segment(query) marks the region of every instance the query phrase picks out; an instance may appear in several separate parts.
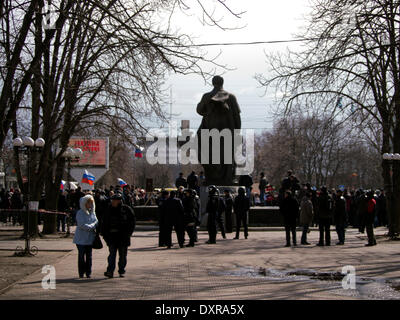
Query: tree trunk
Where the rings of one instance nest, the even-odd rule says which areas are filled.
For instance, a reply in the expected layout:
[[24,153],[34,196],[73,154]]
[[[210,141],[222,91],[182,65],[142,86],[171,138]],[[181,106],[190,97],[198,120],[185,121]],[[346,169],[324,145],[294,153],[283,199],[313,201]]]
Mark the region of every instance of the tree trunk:
[[[54,181],[53,179],[53,175],[49,174],[46,180],[46,210],[56,211],[58,207],[58,199],[60,190],[60,186],[65,164],[61,157],[56,164],[56,171]],[[57,214],[45,214],[44,218],[44,222],[43,233],[46,234],[52,234],[57,233]]]

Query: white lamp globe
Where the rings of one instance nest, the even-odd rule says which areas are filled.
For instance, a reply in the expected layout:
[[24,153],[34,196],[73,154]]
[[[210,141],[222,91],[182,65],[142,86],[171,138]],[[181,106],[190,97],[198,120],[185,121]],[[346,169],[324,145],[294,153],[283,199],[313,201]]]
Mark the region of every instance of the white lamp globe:
[[24,136],[23,141],[24,146],[29,147],[33,147],[35,145],[35,141],[30,137],[25,137]]
[[38,138],[37,140],[36,138],[35,145],[36,147],[43,148],[45,144],[45,140],[42,138]]
[[75,148],[74,151],[75,157],[80,158],[82,158],[83,154],[83,151],[79,148]]
[[18,137],[14,139],[13,142],[13,146],[16,147],[22,147],[23,145],[23,140],[19,137]]
[[69,158],[71,158],[73,156],[73,152],[74,152],[72,148],[70,147],[68,147],[64,153],[64,157]]
[[389,160],[389,153],[384,153],[382,157],[384,160]]
[[395,153],[393,159],[394,160],[400,160],[400,154],[399,153]]

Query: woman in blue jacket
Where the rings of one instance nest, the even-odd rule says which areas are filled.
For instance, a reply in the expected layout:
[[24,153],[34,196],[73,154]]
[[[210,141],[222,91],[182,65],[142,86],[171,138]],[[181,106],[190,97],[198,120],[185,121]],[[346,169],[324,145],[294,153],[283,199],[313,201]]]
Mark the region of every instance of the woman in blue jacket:
[[92,245],[94,241],[96,233],[96,227],[98,224],[98,220],[95,213],[95,205],[94,198],[90,195],[86,195],[80,199],[80,209],[76,215],[76,219],[77,225],[73,241],[76,245],[78,249],[78,263],[79,277],[83,278],[85,273],[87,278],[90,278],[91,273],[92,259]]

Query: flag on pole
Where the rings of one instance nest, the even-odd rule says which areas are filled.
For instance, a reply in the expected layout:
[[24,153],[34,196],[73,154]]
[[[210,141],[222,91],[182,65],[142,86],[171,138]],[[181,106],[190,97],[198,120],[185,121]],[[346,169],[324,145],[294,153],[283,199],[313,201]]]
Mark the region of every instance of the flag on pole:
[[88,170],[85,170],[83,175],[81,183],[90,184],[88,185],[93,185],[95,180],[95,176],[87,171]]
[[143,158],[143,155],[142,148],[136,148],[135,151],[135,157],[138,158]]
[[64,190],[66,182],[67,181],[61,180],[60,189],[60,190]]
[[119,178],[118,179],[119,185],[122,187],[127,186],[127,183],[123,180]]

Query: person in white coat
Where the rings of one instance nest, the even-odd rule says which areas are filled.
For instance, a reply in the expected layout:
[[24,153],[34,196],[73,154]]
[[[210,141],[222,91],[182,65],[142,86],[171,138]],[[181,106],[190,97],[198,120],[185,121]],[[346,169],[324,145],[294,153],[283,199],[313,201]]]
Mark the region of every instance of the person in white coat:
[[94,199],[90,194],[80,198],[80,209],[76,215],[76,219],[77,225],[73,241],[76,245],[78,249],[78,265],[79,277],[83,278],[86,273],[86,278],[90,278],[91,274],[92,262],[92,247],[96,234],[96,227],[98,224],[98,220],[95,213],[95,204]]

